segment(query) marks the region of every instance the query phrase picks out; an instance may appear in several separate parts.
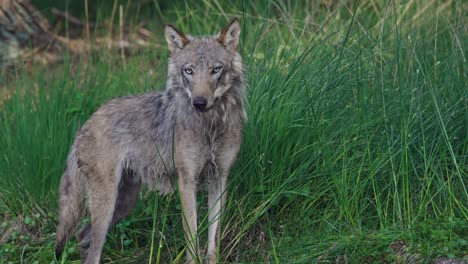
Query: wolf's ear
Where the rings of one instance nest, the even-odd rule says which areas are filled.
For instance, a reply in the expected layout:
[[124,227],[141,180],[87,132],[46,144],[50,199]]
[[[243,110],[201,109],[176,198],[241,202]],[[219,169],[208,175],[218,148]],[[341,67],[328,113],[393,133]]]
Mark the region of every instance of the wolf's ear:
[[217,41],[221,44],[228,49],[233,50],[233,51],[237,49],[239,42],[240,30],[240,26],[239,22],[237,18],[233,18],[227,27],[220,32]]
[[189,42],[189,41],[185,35],[174,27],[170,25],[166,25],[165,28],[165,37],[168,44],[169,52],[173,53],[178,50],[183,49]]

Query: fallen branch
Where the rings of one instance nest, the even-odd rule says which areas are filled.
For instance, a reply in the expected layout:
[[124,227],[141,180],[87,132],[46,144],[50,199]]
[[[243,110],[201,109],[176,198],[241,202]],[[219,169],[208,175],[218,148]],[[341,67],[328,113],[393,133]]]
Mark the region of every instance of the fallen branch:
[[[67,22],[72,24],[78,27],[85,27],[85,23],[84,23],[79,19],[75,17],[66,11],[62,11],[56,8],[52,8],[51,11],[54,16],[60,19],[65,21],[67,24]],[[88,24],[90,28],[94,28],[96,24],[92,23],[88,23]]]

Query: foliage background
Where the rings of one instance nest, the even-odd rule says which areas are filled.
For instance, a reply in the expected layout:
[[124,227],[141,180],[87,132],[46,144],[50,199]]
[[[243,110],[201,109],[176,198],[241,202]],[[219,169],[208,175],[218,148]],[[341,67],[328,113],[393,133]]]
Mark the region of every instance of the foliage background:
[[[467,4],[462,1],[439,0],[379,1],[216,1],[100,1],[96,3],[81,1],[32,1],[56,27],[66,34],[68,28],[51,13],[51,6],[67,11],[81,20],[96,24],[88,41],[108,33],[110,26],[142,24],[152,32],[151,45],[125,57],[115,51],[104,49],[77,57],[66,52],[61,62],[50,67],[19,60],[13,69],[3,69],[0,76],[3,94],[0,107],[0,263],[48,263],[53,260],[54,232],[57,219],[56,209],[57,187],[74,133],[98,107],[111,98],[165,87],[167,52],[162,34],[163,24],[168,22],[193,35],[210,34],[219,30],[234,16],[239,17],[243,26],[241,48],[249,82],[248,111],[249,117],[241,152],[229,182],[229,199],[224,224],[221,258],[222,262],[310,263],[314,262],[361,263],[403,263],[407,261],[435,262],[450,259],[467,262],[468,243],[467,142],[468,127],[466,51],[467,46]],[[110,232],[102,260],[107,263],[178,262],[185,256],[178,196],[161,197],[143,192],[134,213]],[[206,237],[206,192],[200,198],[202,237]],[[78,259],[76,241],[70,240],[63,263]],[[116,13],[121,5],[123,12],[122,20]]]

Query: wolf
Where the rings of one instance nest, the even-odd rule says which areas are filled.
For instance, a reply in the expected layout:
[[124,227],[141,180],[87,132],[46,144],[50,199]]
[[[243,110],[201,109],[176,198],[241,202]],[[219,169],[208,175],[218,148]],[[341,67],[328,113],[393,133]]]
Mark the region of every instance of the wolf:
[[181,201],[184,233],[187,244],[187,263],[202,262],[197,235],[197,193],[202,179],[206,179],[208,188],[209,227],[205,263],[217,262],[220,240],[220,220],[226,200],[227,179],[240,148],[244,124],[247,118],[245,107],[247,85],[241,56],[238,50],[241,26],[236,17],[224,29],[214,36],[195,37],[187,35],[170,25],[165,25],[165,36],[169,50],[167,83],[165,90],[124,97],[112,100],[101,107],[93,114],[78,132],[73,142],[59,188],[59,222],[56,232],[56,258],[59,259],[67,241],[75,230],[77,224],[87,211],[91,221],[75,234],[80,246],[82,264],[99,263],[108,230],[129,214],[136,203],[141,186],[145,184],[151,190],[166,194],[178,191]]

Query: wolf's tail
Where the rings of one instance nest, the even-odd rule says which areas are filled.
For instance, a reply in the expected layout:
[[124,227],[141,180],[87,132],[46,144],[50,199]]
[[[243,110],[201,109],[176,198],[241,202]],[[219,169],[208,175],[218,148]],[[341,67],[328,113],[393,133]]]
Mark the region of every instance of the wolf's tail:
[[84,198],[82,177],[79,171],[76,154],[74,148],[73,148],[68,158],[66,168],[61,180],[59,192],[59,223],[56,232],[56,244],[55,255],[57,260],[59,260],[66,243],[71,236],[78,222],[83,215],[84,211]]

